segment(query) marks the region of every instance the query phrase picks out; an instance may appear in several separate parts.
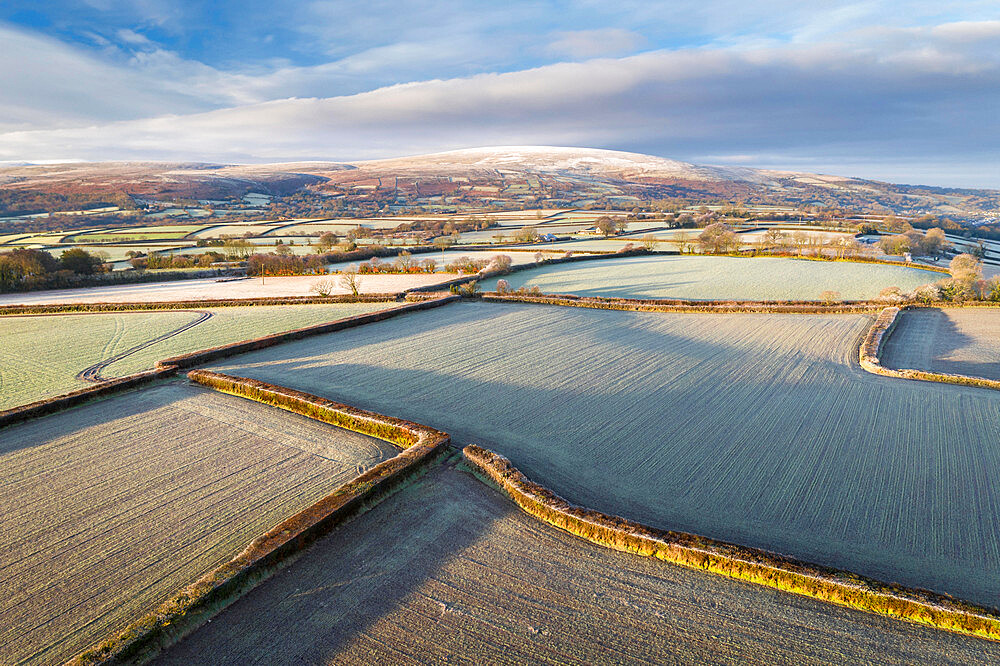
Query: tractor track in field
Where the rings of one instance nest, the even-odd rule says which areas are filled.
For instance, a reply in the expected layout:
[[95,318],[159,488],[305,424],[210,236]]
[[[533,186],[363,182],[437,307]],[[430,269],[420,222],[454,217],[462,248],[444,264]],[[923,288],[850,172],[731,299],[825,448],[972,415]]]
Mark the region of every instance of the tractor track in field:
[[180,334],[206,321],[213,316],[211,312],[200,310],[175,310],[179,312],[189,312],[199,314],[200,316],[182,326],[132,347],[116,355],[86,368],[76,375],[76,379],[96,383],[108,380],[101,375],[102,371],[112,364],[136,353],[152,345]]

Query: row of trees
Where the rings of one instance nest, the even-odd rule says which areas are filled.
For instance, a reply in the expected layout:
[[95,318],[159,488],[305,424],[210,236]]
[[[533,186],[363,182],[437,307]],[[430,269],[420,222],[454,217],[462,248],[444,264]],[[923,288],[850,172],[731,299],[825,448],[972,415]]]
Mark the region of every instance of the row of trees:
[[104,257],[79,248],[73,248],[62,253],[58,260],[48,252],[35,249],[18,249],[7,252],[0,253],[0,290],[5,291],[28,289],[37,289],[61,286],[81,276],[89,276],[109,270]]

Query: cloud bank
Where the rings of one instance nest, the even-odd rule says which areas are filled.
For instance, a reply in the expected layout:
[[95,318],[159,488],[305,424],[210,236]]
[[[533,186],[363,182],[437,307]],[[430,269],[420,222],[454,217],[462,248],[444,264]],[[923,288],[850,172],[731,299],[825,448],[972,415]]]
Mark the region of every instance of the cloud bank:
[[[577,59],[533,68],[397,84],[349,95],[271,98],[277,94],[315,88],[319,80],[378,69],[378,63],[430,57],[417,46],[402,44],[314,67],[285,67],[262,73],[227,73],[155,53],[119,72],[90,59],[77,63],[53,44],[47,71],[25,71],[21,86],[43,79],[53,92],[39,106],[58,106],[68,87],[82,103],[74,104],[76,116],[47,120],[36,130],[26,120],[35,109],[0,105],[0,160],[133,159],[252,161],[307,159],[353,160],[404,155],[482,145],[572,145],[630,150],[694,161],[819,170],[905,182],[1000,187],[1000,21],[964,21],[914,28],[867,28],[839,34],[837,39],[657,50],[624,57],[589,57],[631,48],[640,37],[627,31],[553,32],[549,48]],[[120,106],[120,120],[105,120],[108,105]],[[150,72],[158,73],[156,86],[148,83]]]

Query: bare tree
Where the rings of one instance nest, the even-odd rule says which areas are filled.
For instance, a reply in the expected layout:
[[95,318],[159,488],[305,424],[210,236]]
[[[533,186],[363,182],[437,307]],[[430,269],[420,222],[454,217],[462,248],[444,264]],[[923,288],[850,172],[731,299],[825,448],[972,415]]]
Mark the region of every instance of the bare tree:
[[326,279],[322,279],[312,284],[310,288],[310,291],[322,297],[326,297],[332,294],[338,285],[333,279],[327,278]]
[[645,234],[640,240],[644,248],[649,251],[654,251],[659,241],[656,237],[651,234]]
[[339,281],[340,286],[351,291],[354,296],[358,296],[361,285],[361,279],[359,275],[357,266],[353,264],[349,266],[340,274]]
[[713,223],[705,228],[703,232],[698,236],[698,241],[706,253],[724,253],[729,251],[738,245],[735,233],[729,225],[722,223]]

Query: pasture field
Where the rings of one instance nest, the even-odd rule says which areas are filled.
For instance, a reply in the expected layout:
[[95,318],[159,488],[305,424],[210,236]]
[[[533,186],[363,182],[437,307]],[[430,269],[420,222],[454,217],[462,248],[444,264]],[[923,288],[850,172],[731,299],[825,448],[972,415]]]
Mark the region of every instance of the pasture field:
[[[299,296],[316,296],[311,290],[314,284],[326,276],[267,277],[263,284],[259,277],[226,281],[213,278],[198,278],[155,283],[147,283],[0,294],[0,305],[90,303],[155,302],[197,300],[217,300],[251,298],[269,298]],[[431,285],[452,279],[450,274],[360,275],[360,292],[368,294],[394,294],[416,287]],[[349,290],[337,284],[331,294],[349,294]]]
[[596,546],[531,519],[498,493],[466,474],[446,467],[438,469],[311,547],[301,557],[153,662],[165,666],[207,660],[217,664],[375,663],[685,663],[906,664],[932,660],[936,663],[988,663],[1000,658],[999,645],[845,609]]
[[[824,290],[836,291],[845,300],[863,300],[876,297],[883,288],[894,286],[909,291],[921,285],[938,281],[945,276],[939,273],[912,268],[848,262],[831,262],[769,257],[744,258],[690,255],[686,256],[653,256],[631,257],[591,264],[556,265],[523,271],[507,278],[512,289],[538,286],[543,293],[609,297],[708,300],[820,300]],[[495,290],[495,280],[483,283],[483,290]]]
[[155,361],[172,356],[384,309],[398,304],[386,302],[305,305],[204,308],[194,311],[157,311],[0,317],[0,338],[4,343],[0,348],[0,410],[6,409],[92,385],[76,378],[77,374],[94,364],[111,359],[153,339],[192,323],[208,312],[211,317],[175,335],[145,347],[103,368],[100,374],[107,379],[154,368]]
[[230,236],[241,237],[248,233],[257,236],[280,227],[285,223],[261,223],[257,224],[249,223],[247,224],[238,224],[216,225],[207,228],[203,226],[191,233],[191,238],[213,239],[225,236]]
[[950,374],[959,374],[1000,380],[1000,308],[976,308],[972,309],[952,308],[929,308],[901,311],[897,325],[885,344],[882,360],[887,367],[898,369],[913,369]]
[[0,663],[57,664],[160,604],[173,593],[237,554],[256,536],[321,498],[350,478],[397,452],[387,443],[249,401],[175,382],[121,395],[5,429],[0,444],[0,530],[5,542],[0,568]]
[[113,357],[141,343],[174,330],[197,319],[198,313],[187,311],[160,311],[156,312],[121,312],[117,313],[0,317],[0,411],[93,385],[75,378],[77,374],[92,365]]
[[[300,237],[319,235],[325,232],[329,231],[341,236],[345,235],[349,231],[357,227],[360,223],[341,221],[323,221],[321,222],[307,222],[299,224],[287,224],[280,227],[276,228],[281,235]],[[272,231],[265,232],[264,236],[272,235]]]
[[[422,262],[428,259],[433,259],[437,263],[436,272],[443,272],[447,269],[448,265],[465,258],[473,260],[492,260],[495,256],[505,255],[511,258],[511,265],[521,265],[535,262],[534,252],[516,251],[502,251],[476,250],[465,251],[458,249],[450,249],[449,251],[413,254],[411,258],[414,262]],[[355,261],[347,261],[327,265],[330,271],[341,271],[352,265],[357,266],[363,262]],[[543,257],[550,258],[560,257],[563,253],[543,252]],[[396,260],[392,257],[387,257],[380,260],[384,263],[391,264]]]
[[205,250],[189,245],[180,246],[175,244],[159,245],[91,245],[68,244],[46,248],[54,257],[58,258],[62,251],[74,248],[81,248],[91,253],[102,252],[107,254],[108,260],[114,262],[125,261],[129,258],[125,255],[130,251],[148,254],[152,252],[164,254],[189,253],[197,253]]
[[1000,466],[1000,393],[991,390],[884,378],[865,373],[857,364],[857,344],[872,320],[866,315],[677,314],[624,312],[518,304],[461,303],[251,353],[215,364],[218,371],[277,383],[446,430],[458,445],[475,443],[501,453],[533,479],[576,503],[665,529],[675,529],[760,548],[910,586],[923,587],[991,606],[1000,598],[1000,492],[992,472]]
[[614,252],[619,251],[627,245],[639,246],[639,241],[636,237],[606,239],[598,237],[592,237],[583,239],[548,243],[540,243],[530,246],[542,250],[546,250],[563,252],[570,251],[576,252],[581,251]]
[[153,368],[154,361],[199,350],[263,336],[398,306],[394,301],[373,303],[356,303],[233,307],[207,308],[202,311],[211,313],[212,317],[195,327],[153,345],[108,366],[103,375],[109,377],[118,377]]
[[192,233],[205,228],[205,224],[193,225],[144,226],[131,228],[110,229],[94,232],[88,232],[67,236],[67,240],[74,243],[86,243],[90,242],[97,243],[120,242],[135,240],[141,241],[158,239],[167,240],[177,240],[182,239]]

